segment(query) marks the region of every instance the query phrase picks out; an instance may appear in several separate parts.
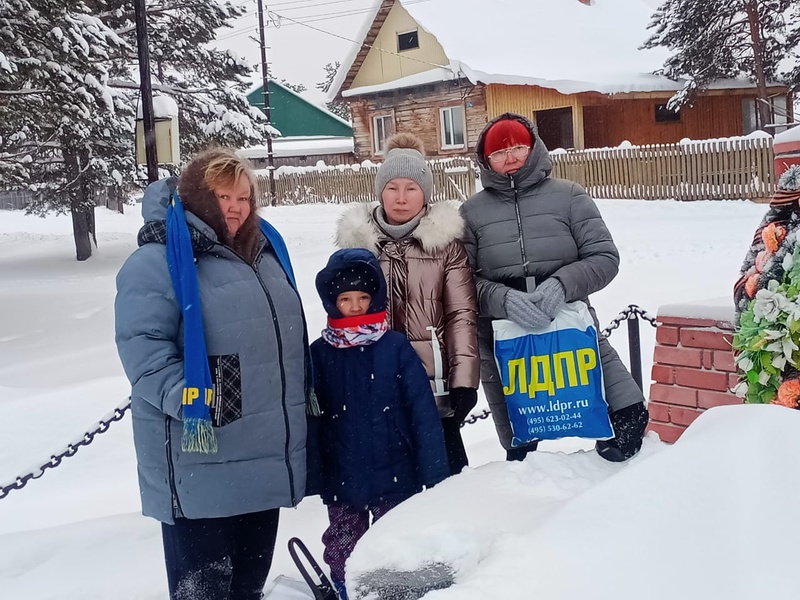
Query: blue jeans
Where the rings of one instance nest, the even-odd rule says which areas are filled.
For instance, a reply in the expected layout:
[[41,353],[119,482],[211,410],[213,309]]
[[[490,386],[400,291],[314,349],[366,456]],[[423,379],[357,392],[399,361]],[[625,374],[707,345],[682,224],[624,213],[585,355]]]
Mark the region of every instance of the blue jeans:
[[162,534],[170,595],[170,600],[260,600],[272,561],[278,525],[279,508],[266,511],[223,518],[197,519],[178,518],[174,525],[162,524]]

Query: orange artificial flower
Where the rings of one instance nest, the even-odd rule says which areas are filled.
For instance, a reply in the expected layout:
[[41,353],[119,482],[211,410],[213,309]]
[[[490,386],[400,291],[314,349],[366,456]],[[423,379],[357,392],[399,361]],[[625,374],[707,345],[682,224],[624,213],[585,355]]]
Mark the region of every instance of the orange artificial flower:
[[789,408],[797,408],[800,397],[800,380],[796,379],[790,379],[785,381],[779,386],[776,398],[772,400],[772,404],[776,404],[788,407]]
[[755,268],[758,273],[762,273],[767,263],[772,257],[772,253],[766,250],[762,250],[756,257],[755,262]]
[[745,286],[745,292],[748,298],[753,298],[758,290],[758,286],[760,278],[760,274],[753,274],[746,279]]
[[784,227],[775,223],[771,223],[762,229],[762,239],[766,248],[770,253],[774,253],[777,251],[780,244],[786,237],[786,231]]

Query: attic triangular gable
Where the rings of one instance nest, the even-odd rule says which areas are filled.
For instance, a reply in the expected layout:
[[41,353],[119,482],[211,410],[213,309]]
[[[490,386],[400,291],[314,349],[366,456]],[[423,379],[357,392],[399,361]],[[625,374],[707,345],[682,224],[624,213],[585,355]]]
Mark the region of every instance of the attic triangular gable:
[[347,74],[343,77],[337,76],[332,87],[333,95],[328,97],[341,98],[341,94],[342,90],[349,89],[363,64],[395,3],[395,0],[382,0],[377,8],[374,18],[360,41],[360,47],[357,52],[351,54],[342,64],[340,68],[340,73],[344,72]]

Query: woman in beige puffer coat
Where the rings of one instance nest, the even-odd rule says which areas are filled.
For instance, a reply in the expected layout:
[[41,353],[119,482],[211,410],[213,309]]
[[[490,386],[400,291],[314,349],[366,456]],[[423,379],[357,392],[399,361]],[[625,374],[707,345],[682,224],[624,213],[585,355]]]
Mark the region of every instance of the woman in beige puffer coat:
[[432,170],[424,158],[424,149],[419,139],[409,134],[398,134],[389,140],[385,160],[378,172],[375,185],[378,202],[354,206],[343,214],[337,226],[336,243],[341,248],[364,247],[377,256],[387,280],[389,327],[407,336],[423,363],[429,376],[443,425],[451,473],[459,473],[468,462],[460,432],[461,423],[476,403],[480,366],[477,345],[477,313],[476,292],[467,254],[460,240],[464,227],[456,203],[445,202],[429,205],[433,190]]

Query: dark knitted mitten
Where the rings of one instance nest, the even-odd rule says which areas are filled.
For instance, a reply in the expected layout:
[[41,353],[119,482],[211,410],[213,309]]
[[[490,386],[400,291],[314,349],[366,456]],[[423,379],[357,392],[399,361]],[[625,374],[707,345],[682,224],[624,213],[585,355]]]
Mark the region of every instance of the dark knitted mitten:
[[632,457],[640,450],[643,438],[649,419],[649,414],[644,404],[640,402],[614,412],[609,416],[616,436],[609,440],[596,442],[597,453],[606,460],[614,462],[622,462]]
[[477,390],[472,388],[460,387],[458,388],[452,388],[449,393],[450,405],[454,412],[454,420],[460,424],[466,418],[477,403]]

